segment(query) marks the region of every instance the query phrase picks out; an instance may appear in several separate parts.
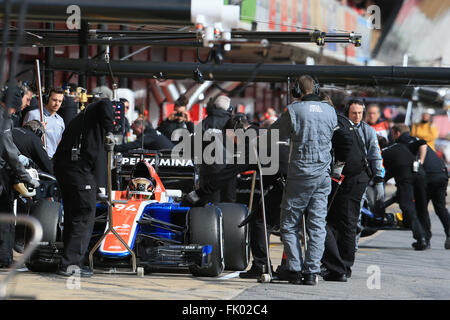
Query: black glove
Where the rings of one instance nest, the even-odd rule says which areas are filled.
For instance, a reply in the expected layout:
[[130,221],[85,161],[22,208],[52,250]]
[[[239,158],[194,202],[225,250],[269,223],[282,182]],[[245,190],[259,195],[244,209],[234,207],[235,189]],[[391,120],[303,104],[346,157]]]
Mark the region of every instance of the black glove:
[[187,207],[196,206],[197,203],[199,203],[200,198],[197,194],[196,191],[192,191],[184,196],[180,204],[180,206],[185,206]]

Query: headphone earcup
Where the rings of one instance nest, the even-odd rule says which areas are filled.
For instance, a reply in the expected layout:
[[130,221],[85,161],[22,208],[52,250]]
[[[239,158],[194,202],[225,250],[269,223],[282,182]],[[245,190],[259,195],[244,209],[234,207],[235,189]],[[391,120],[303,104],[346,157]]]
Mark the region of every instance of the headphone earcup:
[[[343,110],[343,114],[347,117],[349,117],[349,112],[350,104],[346,104]],[[366,113],[366,108],[364,104],[363,106],[363,120],[365,119]]]
[[[47,105],[49,101],[50,95],[49,93],[45,93],[47,94],[43,94],[42,100],[44,105]],[[63,94],[63,97],[61,105],[63,105],[65,100],[65,94]]]
[[[292,91],[292,96],[296,98],[300,98],[302,94],[306,91],[302,86],[300,82],[296,81],[295,81],[292,88],[291,93]],[[320,86],[314,79],[313,81],[314,89],[314,93],[315,95],[319,95],[320,93]]]
[[343,112],[344,116],[348,117],[349,115],[348,116],[349,110],[349,106],[350,105],[346,104],[343,110]]
[[295,81],[292,87],[291,92],[292,96],[295,98],[300,98],[302,93],[301,91],[300,84],[298,81]]
[[37,130],[36,128],[35,135],[36,133],[39,137],[40,138],[44,135],[44,131],[40,128],[38,128]]
[[319,94],[320,96],[320,86],[315,80],[314,83],[314,94],[318,96]]

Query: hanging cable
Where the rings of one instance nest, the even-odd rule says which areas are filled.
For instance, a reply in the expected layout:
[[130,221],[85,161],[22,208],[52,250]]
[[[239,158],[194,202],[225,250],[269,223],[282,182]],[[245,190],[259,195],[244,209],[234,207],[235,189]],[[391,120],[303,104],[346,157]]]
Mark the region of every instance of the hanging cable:
[[210,50],[206,59],[207,60],[202,60],[200,57],[199,52],[199,48],[196,49],[197,57],[198,61],[202,64],[205,64],[211,61],[212,54],[212,50]]
[[116,100],[117,100],[116,93],[117,86],[118,87],[115,81],[113,71],[110,62],[110,46],[108,45],[106,45],[105,54],[105,61],[107,65],[110,76],[113,89],[113,99]]

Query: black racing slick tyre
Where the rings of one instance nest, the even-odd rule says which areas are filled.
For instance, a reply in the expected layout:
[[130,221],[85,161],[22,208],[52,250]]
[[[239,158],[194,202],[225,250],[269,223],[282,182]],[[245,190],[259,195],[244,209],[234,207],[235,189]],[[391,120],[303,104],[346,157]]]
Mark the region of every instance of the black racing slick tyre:
[[52,202],[45,199],[41,199],[35,203],[30,211],[30,215],[37,219],[41,224],[43,230],[43,234],[40,245],[35,250],[25,264],[29,270],[37,272],[53,272],[57,269],[60,259],[61,245],[56,245],[58,234],[58,226],[60,209],[61,205],[57,202]]
[[360,235],[361,238],[370,236],[376,233],[379,229],[377,227],[370,224],[370,218],[364,214],[362,214],[361,219],[361,227],[362,229]]
[[210,263],[205,267],[200,267],[196,265],[188,267],[193,276],[208,277],[215,277],[221,274],[224,269],[224,239],[222,214],[219,208],[214,206],[206,206],[204,207],[197,207],[191,208],[188,214],[188,232],[190,244],[211,245],[212,249]]
[[246,224],[240,228],[238,225],[247,218],[248,214],[247,206],[236,203],[220,203],[216,205],[221,209],[224,222],[224,232],[225,268],[226,270],[235,271],[242,271],[246,269],[249,263],[250,257],[249,232],[248,224]]
[[376,228],[366,227],[365,226],[361,232],[360,238],[361,236],[361,238],[370,236],[376,233],[379,230]]
[[54,273],[58,268],[60,263],[63,250],[63,244],[60,242],[56,243],[47,245],[42,245],[38,246],[25,263],[26,267],[33,272],[49,272]]
[[61,204],[58,202],[53,202],[46,199],[42,199],[34,203],[30,211],[30,215],[37,219],[40,222],[43,229],[43,234],[41,242],[45,242],[54,243],[57,241],[58,231],[59,213],[60,215]]

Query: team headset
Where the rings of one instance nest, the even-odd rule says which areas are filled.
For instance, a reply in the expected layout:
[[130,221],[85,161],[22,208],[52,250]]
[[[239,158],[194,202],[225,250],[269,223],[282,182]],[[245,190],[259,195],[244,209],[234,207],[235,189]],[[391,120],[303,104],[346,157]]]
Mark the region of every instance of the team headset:
[[363,113],[362,120],[364,120],[366,115],[366,107],[363,101],[359,100],[350,100],[345,106],[343,110],[343,114],[347,117],[349,117],[349,109],[352,104],[356,104],[364,106],[363,107]]
[[[55,88],[53,88],[50,90],[45,94],[44,93],[42,98],[43,100],[43,104],[46,105],[47,105],[49,100],[50,94],[51,93],[53,89],[57,89]],[[65,94],[63,94],[63,99],[61,105],[62,106],[64,104]]]
[[[306,91],[302,84],[297,80],[295,80],[291,90],[291,93],[294,98],[300,98]],[[312,92],[316,95],[319,95],[320,93],[320,85],[312,78],[314,88],[314,92]]]
[[43,134],[44,134],[44,130],[43,127],[38,127],[40,128],[35,129],[35,131],[34,131],[36,135],[40,138],[42,138]]

